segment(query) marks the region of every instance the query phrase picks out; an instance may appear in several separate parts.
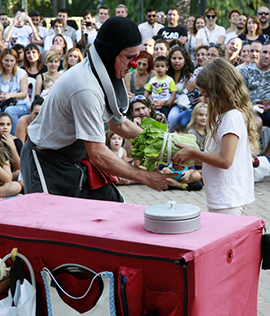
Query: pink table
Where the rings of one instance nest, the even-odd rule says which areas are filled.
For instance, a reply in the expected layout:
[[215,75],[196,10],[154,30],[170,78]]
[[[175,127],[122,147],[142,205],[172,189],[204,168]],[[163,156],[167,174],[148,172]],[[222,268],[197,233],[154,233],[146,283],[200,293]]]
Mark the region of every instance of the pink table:
[[188,315],[217,316],[236,315],[257,316],[257,295],[261,253],[261,238],[264,222],[261,218],[243,216],[239,217],[235,216],[202,212],[201,217],[202,229],[191,233],[172,235],[153,234],[144,230],[144,206],[61,197],[44,194],[31,194],[22,197],[1,202],[0,237],[0,256],[5,256],[14,247],[18,247],[20,252],[26,256],[34,266],[41,289],[42,283],[38,275],[39,267],[44,263],[48,268],[52,269],[61,264],[71,262],[86,265],[97,271],[111,270],[123,266],[142,269],[144,286],[152,293],[176,291],[181,299],[181,306],[169,315],[183,315],[184,281],[181,264],[187,261],[188,291]]

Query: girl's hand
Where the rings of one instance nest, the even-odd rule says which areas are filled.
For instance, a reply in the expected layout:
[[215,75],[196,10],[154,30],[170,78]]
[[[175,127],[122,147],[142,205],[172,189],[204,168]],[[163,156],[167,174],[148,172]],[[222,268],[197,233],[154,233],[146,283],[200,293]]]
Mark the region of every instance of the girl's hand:
[[6,93],[1,93],[0,96],[0,102],[4,102],[7,98],[6,97]]
[[10,148],[15,148],[15,146],[14,142],[12,138],[8,132],[4,132],[2,135],[2,136],[1,140]]
[[2,96],[1,97],[0,101],[2,102],[8,100],[9,98],[13,98],[12,97],[10,93],[4,93],[0,95]]
[[152,104],[154,108],[154,109],[159,110],[164,106],[166,101],[164,101],[154,100],[153,102],[152,100]]
[[186,170],[188,171],[185,171],[182,173],[181,182],[185,182],[186,184],[187,180],[188,182],[192,173],[192,171],[190,170]]
[[180,148],[181,148],[174,156],[172,159],[173,164],[173,168],[176,170],[179,170],[179,166],[180,166],[186,162],[194,157],[194,149],[188,146],[182,145],[175,143],[176,146]]
[[169,167],[165,167],[160,171],[165,174],[169,174],[174,173]]
[[132,98],[135,97],[135,94],[134,94],[130,92],[128,92],[128,97],[130,102]]
[[202,96],[200,97],[199,97],[195,99],[194,100],[194,105],[200,102],[204,102],[204,97]]

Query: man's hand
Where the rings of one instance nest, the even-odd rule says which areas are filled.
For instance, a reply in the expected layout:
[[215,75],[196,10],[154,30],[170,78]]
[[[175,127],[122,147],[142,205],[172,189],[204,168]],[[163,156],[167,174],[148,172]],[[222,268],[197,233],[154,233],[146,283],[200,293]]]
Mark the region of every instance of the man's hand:
[[136,117],[133,119],[133,123],[139,126],[141,126],[142,121],[141,117]]

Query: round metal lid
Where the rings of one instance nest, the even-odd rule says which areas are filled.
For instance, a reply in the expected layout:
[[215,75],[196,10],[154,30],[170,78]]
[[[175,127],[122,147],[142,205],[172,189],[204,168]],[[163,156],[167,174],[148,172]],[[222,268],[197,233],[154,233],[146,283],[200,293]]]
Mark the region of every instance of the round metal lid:
[[158,220],[168,220],[172,221],[183,220],[194,218],[200,216],[200,209],[198,206],[191,204],[177,203],[174,201],[168,201],[167,203],[154,205],[148,207],[144,210],[145,216],[146,218]]

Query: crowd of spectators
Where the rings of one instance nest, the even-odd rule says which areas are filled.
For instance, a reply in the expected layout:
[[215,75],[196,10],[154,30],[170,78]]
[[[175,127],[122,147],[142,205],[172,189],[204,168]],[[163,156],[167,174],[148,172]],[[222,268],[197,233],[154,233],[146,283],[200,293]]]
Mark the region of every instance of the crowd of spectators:
[[[216,8],[210,7],[205,10],[204,16],[189,15],[186,26],[179,24],[180,12],[176,6],[170,6],[165,13],[151,6],[145,9],[145,22],[138,25],[142,38],[141,50],[137,59],[137,66],[127,74],[124,80],[130,103],[130,119],[140,126],[143,119],[150,117],[168,124],[170,130],[174,131],[175,126],[187,127],[190,133],[195,134],[202,151],[207,131],[207,107],[202,96],[196,86],[196,77],[204,67],[218,57],[225,59],[239,70],[250,93],[250,98],[254,106],[254,113],[259,133],[269,135],[263,139],[261,155],[270,156],[270,73],[270,41],[269,8],[264,6],[259,8],[256,14],[246,17],[237,9],[230,11],[228,18],[230,26],[227,30],[222,26],[217,24],[218,14]],[[33,105],[40,107],[43,101],[48,95],[53,84],[72,67],[87,57],[89,47],[93,44],[101,26],[111,15],[128,18],[128,8],[122,4],[118,4],[113,14],[107,6],[101,5],[98,9],[96,17],[89,10],[83,11],[80,27],[70,19],[67,9],[60,9],[50,26],[45,25],[38,10],[33,10],[27,15],[23,9],[18,10],[13,17],[9,17],[4,12],[0,14],[0,100],[1,112],[6,114],[0,117],[0,176],[0,198],[16,195],[23,191],[23,182],[20,176],[19,160],[20,150],[14,144],[16,139],[24,143],[27,137],[27,127],[35,118]],[[130,158],[130,143],[120,139],[114,140],[120,136],[113,134],[106,145],[118,155],[124,152],[124,160]],[[6,173],[10,155],[12,177]],[[195,182],[202,179],[197,173],[193,173]],[[119,183],[133,183],[120,178]],[[187,188],[187,186],[175,185],[179,188]],[[20,181],[20,186],[12,182]],[[200,170],[199,164],[196,168]]]

